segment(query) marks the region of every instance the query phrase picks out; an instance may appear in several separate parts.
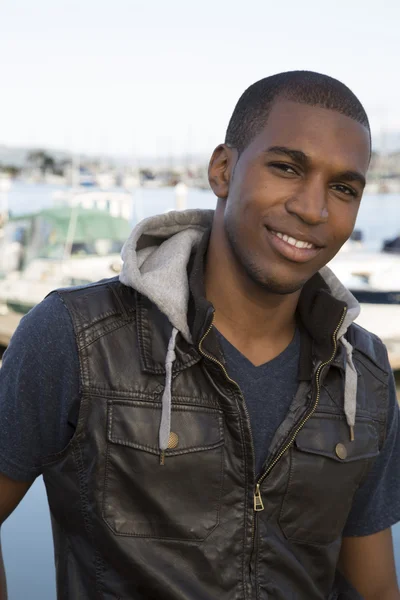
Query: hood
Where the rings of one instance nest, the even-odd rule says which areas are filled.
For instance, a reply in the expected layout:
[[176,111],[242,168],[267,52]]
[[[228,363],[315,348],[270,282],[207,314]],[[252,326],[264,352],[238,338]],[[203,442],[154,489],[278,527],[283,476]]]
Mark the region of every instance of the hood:
[[187,320],[187,312],[189,297],[189,289],[187,273],[187,267],[191,255],[198,245],[207,229],[211,227],[214,211],[210,210],[188,210],[186,211],[173,211],[143,220],[135,227],[125,244],[122,251],[123,268],[119,278],[122,283],[133,288],[150,299],[169,320],[173,327],[177,329],[187,341],[191,343],[191,336]]
[[347,305],[347,309],[345,317],[338,331],[337,338],[345,348],[346,354],[345,384],[344,399],[344,410],[349,428],[350,432],[350,441],[354,440],[354,432],[357,402],[357,391],[358,375],[353,362],[353,348],[346,338],[345,335],[349,327],[355,319],[359,316],[361,308],[357,300],[351,293],[338,279],[328,267],[324,267],[320,273],[329,287],[333,296],[339,300],[344,301]]
[[325,266],[319,272],[330,289],[332,294],[336,299],[346,303],[347,307],[346,315],[340,328],[338,334],[338,339],[345,335],[349,326],[360,315],[360,306],[357,300],[351,293],[340,281],[331,270],[329,267]]
[[[174,211],[148,218],[140,222],[132,231],[122,250],[123,267],[119,278],[122,283],[133,288],[150,299],[169,320],[173,328],[166,359],[166,384],[162,402],[163,406],[160,430],[160,448],[162,452],[162,461],[169,442],[170,427],[172,366],[175,359],[175,342],[178,331],[189,344],[192,340],[187,317],[189,297],[189,285],[187,271],[188,263],[192,254],[199,244],[204,234],[212,225],[214,210],[197,210]],[[346,351],[345,413],[353,439],[356,404],[357,375],[352,358],[352,347],[344,336],[348,328],[360,312],[360,306],[354,297],[341,283],[328,267],[325,267],[319,272],[330,289],[333,296],[347,305],[346,315],[339,329],[338,336]]]

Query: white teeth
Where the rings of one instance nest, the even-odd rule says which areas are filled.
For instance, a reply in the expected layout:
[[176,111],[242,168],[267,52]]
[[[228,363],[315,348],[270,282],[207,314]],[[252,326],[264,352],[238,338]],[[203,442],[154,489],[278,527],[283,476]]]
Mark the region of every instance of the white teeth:
[[311,243],[306,242],[298,240],[285,234],[283,234],[279,232],[274,232],[276,236],[284,241],[290,245],[291,245],[298,248],[305,248],[310,249],[314,247],[315,246]]
[[311,248],[312,246],[313,245],[306,242],[298,241],[296,241],[295,246],[299,248]]

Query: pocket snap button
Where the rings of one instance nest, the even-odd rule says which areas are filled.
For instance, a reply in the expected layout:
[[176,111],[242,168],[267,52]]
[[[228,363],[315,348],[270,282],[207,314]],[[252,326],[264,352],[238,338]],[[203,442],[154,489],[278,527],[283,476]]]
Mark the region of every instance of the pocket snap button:
[[344,444],[340,443],[338,443],[335,448],[335,452],[339,459],[344,460],[347,458],[347,450]]
[[170,432],[168,444],[168,449],[174,449],[178,446],[179,440],[178,436],[176,433],[172,432]]

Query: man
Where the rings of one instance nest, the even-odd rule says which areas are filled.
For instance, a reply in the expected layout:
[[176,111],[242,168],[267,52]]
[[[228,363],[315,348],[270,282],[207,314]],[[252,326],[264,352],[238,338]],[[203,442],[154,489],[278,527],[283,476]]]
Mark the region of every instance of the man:
[[353,323],[359,311],[358,303],[325,266],[353,231],[370,159],[370,130],[364,109],[351,91],[337,80],[311,72],[289,72],[266,78],[252,85],[241,97],[230,120],[225,142],[213,152],[209,168],[209,182],[218,199],[215,213],[200,210],[165,214],[139,223],[124,248],[121,279],[54,293],[24,318],[7,351],[1,372],[0,521],[4,520],[22,498],[34,478],[43,472],[52,515],[59,599],[265,600],[311,600],[334,599],[399,600],[390,529],[400,518],[400,486],[397,463],[400,446],[399,415],[387,353],[380,340]]

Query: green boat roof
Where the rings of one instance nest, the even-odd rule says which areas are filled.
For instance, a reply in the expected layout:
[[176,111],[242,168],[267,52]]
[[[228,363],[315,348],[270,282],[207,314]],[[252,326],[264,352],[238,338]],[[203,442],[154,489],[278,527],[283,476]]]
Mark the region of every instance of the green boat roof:
[[83,207],[62,207],[45,209],[35,213],[26,214],[11,218],[9,222],[28,221],[41,223],[46,222],[51,229],[54,237],[57,238],[58,243],[65,243],[72,218],[76,217],[76,221],[73,239],[75,243],[89,243],[98,239],[117,240],[125,240],[131,231],[131,227],[128,221],[124,218],[111,216],[108,212],[99,210],[82,208]]

